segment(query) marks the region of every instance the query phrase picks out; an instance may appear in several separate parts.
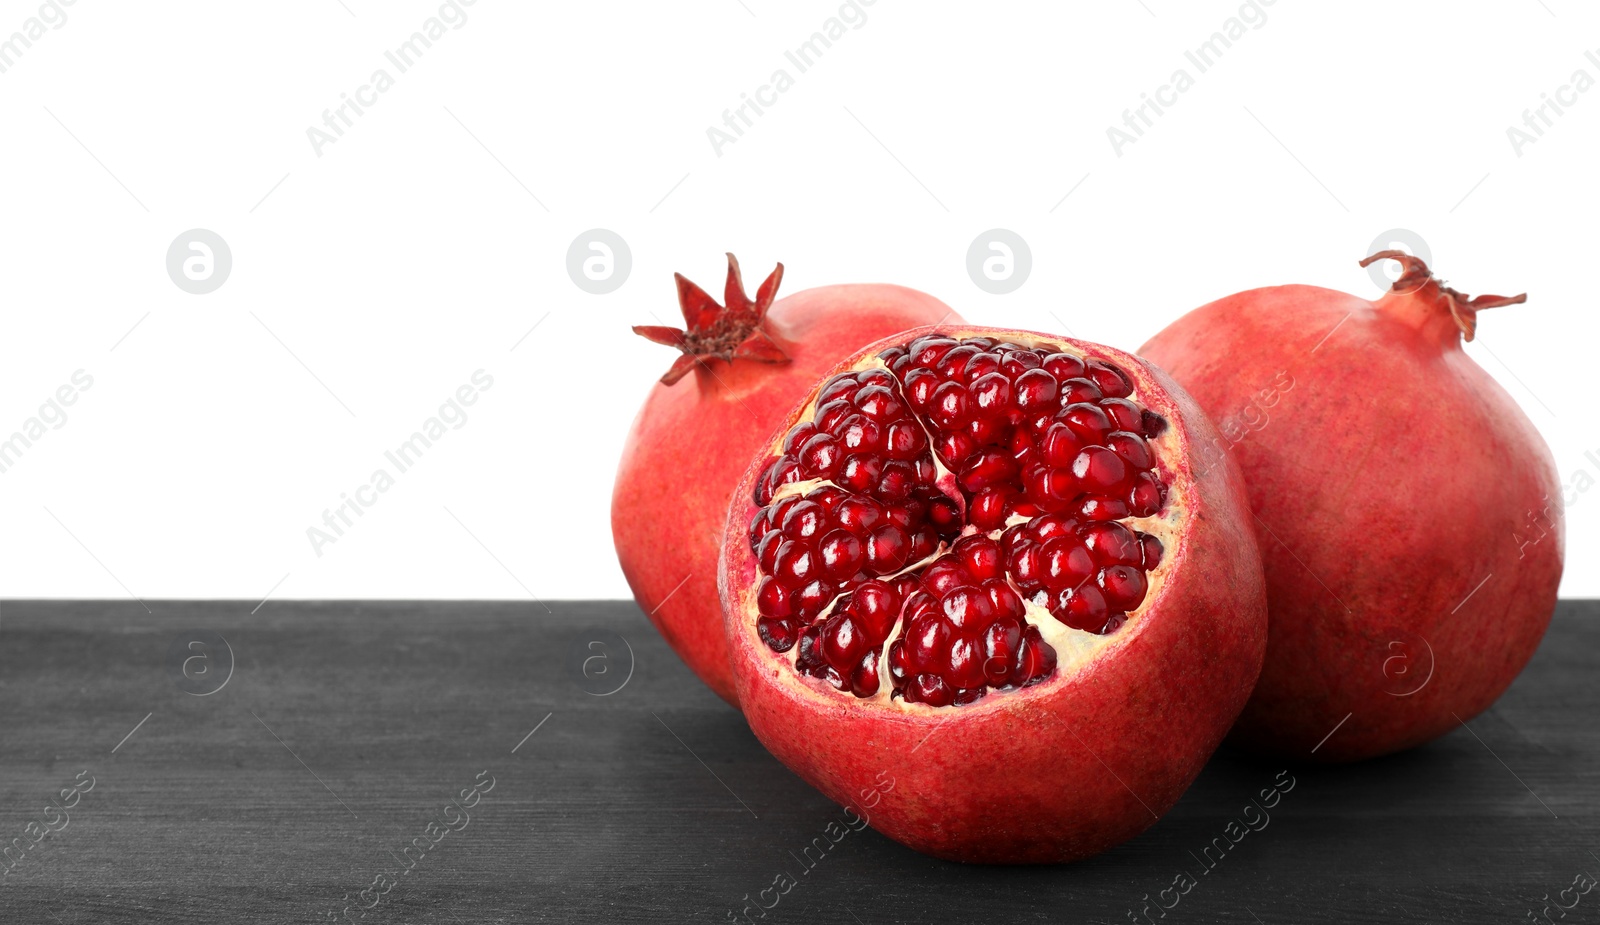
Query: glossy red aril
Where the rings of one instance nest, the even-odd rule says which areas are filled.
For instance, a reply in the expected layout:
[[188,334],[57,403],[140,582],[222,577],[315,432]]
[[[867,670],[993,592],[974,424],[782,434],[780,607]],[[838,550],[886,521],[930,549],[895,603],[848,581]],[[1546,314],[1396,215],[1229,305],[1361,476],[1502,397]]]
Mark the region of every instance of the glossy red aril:
[[1441,285],[1420,259],[1388,250],[1365,260],[1397,259],[1405,272],[1377,302],[1312,286],[1279,286],[1238,293],[1194,310],[1153,338],[1142,351],[1184,385],[1219,424],[1221,436],[1207,457],[1234,456],[1243,469],[1260,537],[1271,612],[1268,655],[1259,684],[1232,737],[1253,750],[1299,760],[1349,761],[1405,749],[1449,732],[1493,703],[1532,656],[1553,612],[1563,561],[1561,488],[1549,449],[1515,401],[1461,349],[1462,339],[1473,340],[1478,310],[1524,301],[1522,297],[1468,296]]
[[[736,703],[716,589],[716,562],[724,517],[731,494],[750,457],[758,451],[795,402],[832,365],[866,343],[904,329],[956,317],[944,303],[914,290],[888,285],[840,285],[806,290],[773,302],[784,269],[781,264],[761,285],[753,301],[745,294],[737,263],[730,253],[723,306],[681,275],[675,277],[686,330],[654,326],[633,329],[651,340],[679,348],[683,353],[651,392],[628,434],[612,497],[611,518],[617,555],[637,602],[682,659],[723,699]],[[803,513],[791,534],[775,536],[762,550],[764,564],[775,567],[785,535],[802,543],[788,550],[783,565],[791,577],[797,569],[819,582],[813,587],[772,586],[765,592],[769,605],[785,617],[811,607],[831,584],[858,571],[851,565],[866,547],[835,542],[824,550],[815,546],[817,517]],[[886,394],[869,395],[849,440],[808,432],[794,436],[794,465],[805,478],[837,478],[849,466],[852,480],[874,475],[849,456],[882,440],[897,441],[889,459],[911,459],[923,448],[911,434],[873,431],[875,415],[894,415]],[[769,624],[774,641],[783,645],[783,628]],[[906,473],[890,468],[889,476],[902,481]]]
[[[835,799],[847,802],[882,769],[902,782],[873,814],[873,824],[896,839],[942,857],[980,861],[1064,861],[1094,853],[1143,829],[1184,791],[1245,701],[1264,647],[1264,603],[1259,564],[1236,474],[1223,466],[1201,474],[1190,465],[1190,450],[1215,438],[1206,419],[1168,378],[1136,357],[1100,346],[1016,330],[937,328],[908,332],[870,346],[818,382],[749,469],[730,509],[720,578],[739,699],[756,734],[781,760]],[[852,444],[833,476],[805,464],[805,449],[820,439]],[[794,562],[836,563],[798,572]],[[793,604],[808,589],[811,606]]]

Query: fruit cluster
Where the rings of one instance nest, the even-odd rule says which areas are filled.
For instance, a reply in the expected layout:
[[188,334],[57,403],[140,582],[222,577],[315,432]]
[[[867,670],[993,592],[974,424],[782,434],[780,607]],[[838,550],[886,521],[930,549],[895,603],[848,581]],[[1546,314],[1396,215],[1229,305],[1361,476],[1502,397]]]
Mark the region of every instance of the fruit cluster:
[[1133,401],[1129,376],[1111,362],[984,337],[929,335],[881,351],[872,368],[836,374],[820,386],[810,418],[793,425],[757,482],[748,538],[762,577],[756,594],[758,633],[772,651],[784,654],[799,643],[794,669],[865,699],[880,691],[880,662],[886,652],[894,696],[936,707],[972,703],[991,689],[1026,686],[1050,675],[1057,655],[1030,619],[1025,600],[1073,629],[1104,635],[1115,631],[1142,602],[1162,548],[1157,537],[1122,526],[1118,518],[1156,516],[1167,495],[1149,439],[1160,435],[1167,422]]

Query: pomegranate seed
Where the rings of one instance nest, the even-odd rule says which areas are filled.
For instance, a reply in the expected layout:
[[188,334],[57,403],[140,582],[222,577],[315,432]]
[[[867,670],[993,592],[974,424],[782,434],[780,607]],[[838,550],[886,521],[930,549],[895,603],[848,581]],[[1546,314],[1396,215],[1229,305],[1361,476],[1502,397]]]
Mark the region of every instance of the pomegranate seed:
[[1086,583],[1073,588],[1065,588],[1056,592],[1051,599],[1050,610],[1057,619],[1069,626],[1092,633],[1101,633],[1111,611],[1103,593],[1096,584]]
[[775,575],[792,587],[797,587],[810,580],[818,570],[818,565],[815,555],[809,546],[790,540],[784,540],[779,547],[776,556]]
[[1140,539],[1143,550],[1143,566],[1147,571],[1156,568],[1160,563],[1164,547],[1158,538],[1149,534],[1140,534]]
[[999,442],[1004,436],[1007,430],[1008,423],[1001,418],[994,416],[979,416],[969,420],[966,426],[966,432],[977,445],[981,446]]
[[902,687],[909,674],[909,666],[903,642],[896,641],[890,645],[888,662],[891,678],[895,687]]
[[875,694],[880,687],[877,670],[877,658],[875,652],[868,652],[861,660],[850,678],[850,689],[852,694],[859,698],[865,698]]
[[955,589],[970,582],[970,577],[955,559],[947,557],[933,563],[923,572],[923,585],[933,594],[941,598]]
[[883,464],[877,456],[864,453],[859,453],[845,457],[838,479],[839,484],[848,489],[857,492],[867,492],[877,485],[881,477]]
[[893,390],[897,388],[898,382],[892,373],[884,369],[875,368],[866,370],[856,374],[857,381],[863,389],[870,387],[881,387]]
[[769,510],[763,508],[752,518],[749,529],[750,544],[753,552],[758,549],[760,541],[770,532],[772,525],[768,516]]
[[1012,383],[1004,374],[997,372],[990,372],[971,382],[970,392],[980,413],[991,413],[1003,410],[1010,406],[1013,395]]
[[784,535],[792,539],[802,539],[814,536],[819,532],[826,522],[826,511],[817,503],[807,500],[803,500],[789,509],[783,520],[781,529]]
[[961,539],[956,543],[954,551],[961,564],[968,574],[978,581],[986,581],[999,577],[1003,570],[999,545],[994,540],[982,535],[972,535]]
[[992,622],[996,614],[995,606],[985,592],[978,588],[970,586],[964,586],[955,589],[942,599],[941,607],[946,618],[958,632],[967,633],[979,632]]
[[1100,521],[1120,520],[1130,515],[1130,509],[1126,502],[1119,499],[1102,496],[1086,496],[1079,505],[1077,513],[1085,520]]
[[1100,445],[1113,428],[1110,419],[1097,405],[1086,403],[1076,403],[1067,406],[1057,415],[1057,419],[1063,421],[1075,436],[1086,444]]
[[1039,368],[1042,364],[1040,356],[1035,352],[1027,350],[1013,350],[1004,354],[1000,367],[1000,371],[1010,378],[1014,378],[1026,370]]
[[894,524],[888,524],[872,532],[866,544],[866,559],[868,571],[881,575],[898,571],[905,566],[909,555],[910,538],[902,528]]
[[846,451],[853,453],[880,453],[885,447],[883,428],[879,423],[861,414],[853,414],[841,421],[837,431],[839,441]]
[[1114,565],[1102,569],[1095,578],[1104,594],[1108,606],[1115,611],[1126,611],[1135,609],[1142,603],[1147,591],[1147,583],[1143,572],[1137,567],[1130,565]]
[[796,628],[792,622],[762,615],[757,621],[758,635],[775,652],[787,652],[796,642]]
[[948,351],[938,363],[936,368],[941,377],[947,380],[956,380],[965,369],[968,362],[980,353],[980,345],[968,343],[956,347]]
[[936,425],[945,430],[951,430],[965,424],[971,413],[971,400],[967,388],[957,382],[945,382],[935,390],[929,411],[930,416]]
[[824,388],[820,391],[816,400],[819,406],[838,399],[849,400],[859,388],[859,384],[854,374],[847,373],[833,377]]
[[983,674],[988,683],[996,685],[1003,684],[1010,673],[1023,639],[1021,620],[1002,618],[994,623],[985,631],[983,639]]
[[1043,368],[1059,380],[1065,380],[1082,377],[1085,372],[1085,364],[1078,358],[1072,355],[1063,353],[1055,353],[1045,357],[1042,364]]
[[929,522],[942,534],[948,531],[959,531],[961,525],[959,508],[947,498],[940,498],[929,506],[927,517]]
[[841,398],[833,400],[819,406],[815,416],[816,428],[819,432],[834,433],[839,424],[846,418],[856,413],[856,410],[849,400]]
[[944,431],[935,439],[935,447],[948,465],[953,466],[958,466],[968,458],[977,447],[976,441],[966,433],[955,431]]
[[999,354],[989,353],[980,353],[969,360],[962,373],[961,379],[968,383],[972,383],[979,379],[991,374],[997,374],[1001,366],[1001,360]]
[[836,516],[840,526],[858,535],[865,535],[884,521],[886,517],[883,506],[872,500],[852,496],[841,502],[837,510]]
[[991,485],[1010,482],[1017,474],[1017,466],[1014,460],[1001,449],[989,449],[970,459],[962,469],[960,480],[962,486],[970,492],[976,492]]
[[774,531],[766,535],[756,549],[759,564],[763,572],[767,574],[775,574],[778,549],[786,539],[780,532]]
[[1000,618],[1008,618],[1021,619],[1025,614],[1025,607],[1020,597],[1002,578],[984,582],[983,588]]
[[908,642],[907,656],[910,664],[920,669],[930,668],[940,663],[954,634],[950,624],[938,613],[927,612],[920,614],[911,621],[906,635]]
[[1085,445],[1065,423],[1052,421],[1039,445],[1042,462],[1049,466],[1060,468],[1068,467]]
[[1040,549],[1043,582],[1047,587],[1058,588],[1075,586],[1094,574],[1096,565],[1088,547],[1076,538],[1056,537],[1043,543]]
[[1064,515],[1054,514],[1039,517],[1028,525],[1033,536],[1041,542],[1046,541],[1055,537],[1073,535],[1077,525],[1076,521]]
[[873,646],[881,644],[888,636],[899,616],[900,602],[896,593],[889,585],[879,581],[869,581],[858,588],[854,595],[851,610],[859,619],[860,625]]
[[1116,453],[1102,446],[1090,446],[1081,451],[1074,460],[1071,470],[1073,476],[1081,482],[1084,488],[1098,492],[1112,492],[1128,484],[1130,473],[1126,463]]
[[971,523],[979,529],[986,532],[1002,528],[1007,518],[1007,504],[1012,492],[1005,486],[994,486],[982,489],[974,498],[968,513]]
[[882,468],[883,472],[875,492],[880,499],[893,503],[907,500],[916,486],[916,469],[911,463],[898,460],[892,460],[883,464]]
[[1095,404],[1103,398],[1103,394],[1093,382],[1085,378],[1067,379],[1061,383],[1062,406],[1077,403]]
[[843,500],[850,496],[845,491],[833,486],[821,486],[806,494],[804,499],[820,504],[830,515]]
[[852,670],[870,647],[870,642],[849,615],[836,615],[824,623],[820,637],[820,642],[823,658],[833,667]]
[[1140,472],[1134,478],[1134,486],[1129,495],[1128,503],[1131,513],[1137,516],[1151,516],[1158,513],[1164,501],[1162,488],[1155,476],[1148,472]]
[[758,609],[761,614],[776,618],[786,618],[794,613],[788,588],[773,578],[768,577],[763,579],[758,588],[757,597]]
[[905,386],[907,398],[912,408],[919,412],[927,411],[935,391],[942,381],[936,374],[929,370],[920,368],[910,371],[905,378]]
[[1088,376],[1100,389],[1105,396],[1119,398],[1131,395],[1133,391],[1132,383],[1122,371],[1101,361],[1092,360],[1087,363]]
[[1053,408],[1057,405],[1060,392],[1060,385],[1057,379],[1045,369],[1035,369],[1026,372],[1017,377],[1015,384],[1015,403],[1017,408],[1025,411]]
[[809,620],[821,614],[837,593],[836,587],[825,581],[819,579],[808,583],[792,596],[797,615]]
[[1105,445],[1119,456],[1133,470],[1149,470],[1153,463],[1148,445],[1142,437],[1135,433],[1123,431],[1118,431],[1109,434]]
[[1087,547],[1093,554],[1095,561],[1102,565],[1141,565],[1143,557],[1143,548],[1134,532],[1120,523],[1108,522],[1085,525],[1078,533]]
[[1098,404],[1105,411],[1117,429],[1125,431],[1136,432],[1140,431],[1142,426],[1142,410],[1132,402],[1123,398],[1106,398]]
[[823,575],[833,581],[841,582],[857,573],[865,562],[865,549],[859,538],[844,529],[835,529],[824,537],[818,547]]
[[926,335],[911,342],[907,347],[908,355],[912,357],[913,363],[920,367],[928,367],[938,362],[948,350],[956,345],[957,341],[943,335]]
[[913,460],[924,452],[928,445],[926,436],[920,426],[911,421],[901,420],[889,425],[884,444],[884,451],[891,459],[902,460]]
[[983,666],[984,658],[981,646],[970,637],[961,635],[952,642],[948,656],[948,683],[958,688],[973,688],[981,686],[985,681]]
[[932,674],[919,674],[908,689],[906,697],[908,701],[924,703],[935,707],[952,705],[954,698],[954,693],[949,686],[940,676]]

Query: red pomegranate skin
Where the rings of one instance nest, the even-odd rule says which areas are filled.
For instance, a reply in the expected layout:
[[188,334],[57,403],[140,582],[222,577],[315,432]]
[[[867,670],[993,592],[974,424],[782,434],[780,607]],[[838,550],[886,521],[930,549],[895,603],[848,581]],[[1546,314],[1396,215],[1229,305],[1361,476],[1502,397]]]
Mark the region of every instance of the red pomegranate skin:
[[[754,734],[787,767],[831,799],[862,814],[880,832],[920,852],[953,861],[1004,864],[1066,863],[1100,853],[1144,831],[1177,802],[1222,740],[1255,683],[1265,648],[1265,595],[1240,475],[1230,461],[1199,472],[1186,452],[1161,459],[1169,484],[1186,486],[1189,522],[1163,560],[1172,570],[1146,602],[1148,610],[1086,664],[1033,686],[990,694],[973,704],[940,708],[878,710],[815,679],[778,683],[794,670],[765,647],[754,629],[754,595],[758,566],[745,537],[756,507],[751,496],[769,456],[760,453],[744,476],[728,514],[720,581],[739,700]],[[1184,449],[1215,440],[1215,430],[1196,404],[1166,374],[1128,353],[1052,335],[988,328],[942,325],[896,335],[861,350],[860,358],[935,331],[954,337],[1023,337],[1073,346],[1119,366],[1133,379],[1140,402],[1165,417]],[[833,372],[852,368],[853,357]]]
[[[1286,285],[1234,294],[1191,311],[1153,338],[1140,352],[1180,381],[1230,436],[1248,488],[1263,557],[1270,608],[1269,649],[1261,680],[1229,740],[1257,753],[1299,760],[1353,761],[1410,748],[1447,733],[1491,705],[1533,655],[1553,612],[1564,557],[1559,482],[1549,449],[1515,401],[1461,349],[1462,334],[1472,334],[1476,310],[1466,297],[1442,287],[1420,262],[1408,257],[1406,275],[1376,303],[1318,286]],[[1513,301],[1484,296],[1488,307]]]
[[680,658],[721,698],[738,707],[716,587],[716,570],[723,523],[733,489],[752,456],[765,444],[790,408],[835,362],[865,344],[898,331],[960,316],[940,300],[913,289],[887,284],[846,284],[806,289],[776,301],[766,313],[764,331],[790,360],[774,364],[744,359],[709,361],[673,384],[655,384],[628,433],[613,492],[611,516],[615,549],[634,598]]

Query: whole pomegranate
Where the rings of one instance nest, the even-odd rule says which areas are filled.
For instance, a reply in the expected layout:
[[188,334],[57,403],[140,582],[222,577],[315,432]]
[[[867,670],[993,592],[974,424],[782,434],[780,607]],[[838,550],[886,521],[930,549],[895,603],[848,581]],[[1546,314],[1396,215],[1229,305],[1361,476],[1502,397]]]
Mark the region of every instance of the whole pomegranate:
[[1435,281],[1423,261],[1399,251],[1383,251],[1364,260],[1397,259],[1405,272],[1377,303],[1327,289],[1290,285],[1234,294],[1188,313],[1151,340],[1140,352],[1184,384],[1215,420],[1245,476],[1261,545],[1271,613],[1267,665],[1230,739],[1258,752],[1303,759],[1348,761],[1389,753],[1434,739],[1486,708],[1506,689],[1533,653],[1552,615],[1563,561],[1562,519],[1555,468],[1545,443],[1511,397],[1463,352],[1460,341],[1473,339],[1478,310],[1523,301],[1524,296],[1470,298]]
[[636,600],[681,659],[722,698],[736,705],[716,588],[717,556],[725,514],[737,480],[793,404],[832,365],[866,343],[901,330],[959,316],[933,296],[898,286],[875,284],[840,285],[809,289],[773,302],[783,274],[781,263],[761,285],[753,302],[746,296],[737,260],[729,253],[724,306],[681,275],[675,275],[686,330],[656,326],[634,327],[635,332],[655,342],[678,348],[683,352],[650,393],[630,430],[616,478],[610,511],[614,541],[620,564]]
[[719,578],[739,700],[754,734],[786,765],[835,801],[860,807],[876,829],[912,847],[946,859],[999,863],[1065,862],[1095,854],[1146,829],[1182,795],[1231,725],[1257,677],[1265,647],[1265,592],[1244,492],[1231,465],[1197,469],[1193,452],[1217,437],[1201,410],[1165,374],[1136,357],[1092,344],[1023,331],[939,326],[900,334],[864,348],[812,388],[745,475],[729,510]]

